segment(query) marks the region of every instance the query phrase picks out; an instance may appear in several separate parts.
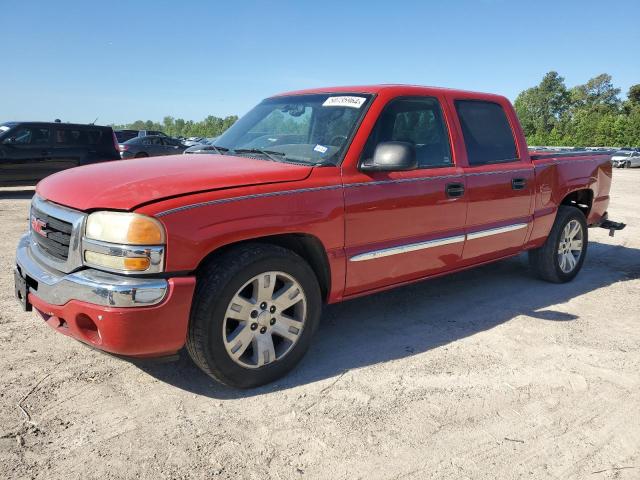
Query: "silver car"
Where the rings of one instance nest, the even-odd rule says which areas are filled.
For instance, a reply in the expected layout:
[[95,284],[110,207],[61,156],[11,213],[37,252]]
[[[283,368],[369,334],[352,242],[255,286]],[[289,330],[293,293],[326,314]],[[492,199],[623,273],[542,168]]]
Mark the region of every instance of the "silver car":
[[148,135],[141,137],[136,137],[123,143],[119,144],[120,155],[122,159],[181,154],[187,147],[178,140],[170,137],[162,136]]
[[627,168],[640,167],[640,152],[633,150],[621,150],[614,153],[611,158],[612,166],[618,168]]

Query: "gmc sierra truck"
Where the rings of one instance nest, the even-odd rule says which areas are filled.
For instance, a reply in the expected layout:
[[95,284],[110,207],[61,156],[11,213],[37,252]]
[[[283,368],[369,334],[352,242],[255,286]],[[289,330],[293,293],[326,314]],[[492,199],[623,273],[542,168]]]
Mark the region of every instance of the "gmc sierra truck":
[[262,101],[219,138],[210,154],[155,157],[79,167],[55,174],[39,183],[31,204],[30,231],[18,242],[15,275],[16,294],[26,311],[33,307],[53,329],[106,352],[131,357],[174,356],[184,345],[196,364],[215,379],[235,387],[251,387],[270,382],[288,372],[303,356],[318,325],[323,303],[332,303],[497,261],[527,251],[534,274],[545,280],[558,283],[573,280],[586,259],[588,227],[601,226],[613,231],[625,226],[606,219],[612,173],[608,155],[596,153],[530,153],[512,105],[502,96],[438,88],[388,85],[307,90],[278,95]]

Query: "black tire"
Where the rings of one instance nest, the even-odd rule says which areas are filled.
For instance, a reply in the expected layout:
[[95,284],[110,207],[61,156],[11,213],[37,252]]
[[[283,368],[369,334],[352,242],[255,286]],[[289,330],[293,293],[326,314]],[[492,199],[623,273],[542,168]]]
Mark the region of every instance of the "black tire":
[[[561,205],[558,210],[554,224],[546,241],[541,248],[529,250],[529,263],[534,273],[543,280],[555,283],[563,283],[571,281],[578,273],[581,269],[586,256],[588,243],[588,230],[585,216],[582,211],[575,207]],[[582,248],[580,256],[574,268],[568,273],[563,271],[560,266],[558,251],[560,247],[561,235],[566,225],[573,220],[577,220],[582,229]]]
[[[318,326],[321,314],[322,304],[320,288],[314,272],[305,260],[293,252],[278,246],[256,243],[250,243],[233,248],[220,257],[214,259],[205,265],[198,274],[186,345],[189,354],[198,367],[216,380],[231,387],[242,388],[252,388],[269,383],[288,373],[300,360],[308,350],[312,337]],[[288,353],[275,362],[256,368],[246,368],[236,363],[226,351],[223,338],[223,327],[228,306],[235,294],[249,280],[262,272],[281,271],[293,277],[302,287],[307,300],[306,316],[303,328],[299,338]]]
[[624,168],[631,168],[631,162],[629,161],[628,160],[625,164]]
[[137,153],[134,158],[142,158],[149,157],[149,155],[148,154],[144,152],[139,152],[141,153]]

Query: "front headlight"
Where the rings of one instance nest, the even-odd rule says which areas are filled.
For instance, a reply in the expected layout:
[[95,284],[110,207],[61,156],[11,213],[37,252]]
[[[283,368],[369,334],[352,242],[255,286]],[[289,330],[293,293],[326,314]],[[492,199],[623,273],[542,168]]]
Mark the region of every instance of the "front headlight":
[[164,230],[161,223],[154,218],[139,214],[122,212],[99,211],[89,215],[86,226],[86,237],[92,239],[101,241],[121,244],[138,245],[156,245],[164,243],[165,237]]
[[127,273],[155,273],[163,271],[166,235],[162,224],[154,218],[139,214],[123,212],[100,211],[90,214],[87,218],[83,240],[83,257],[85,265],[91,266],[114,272]]

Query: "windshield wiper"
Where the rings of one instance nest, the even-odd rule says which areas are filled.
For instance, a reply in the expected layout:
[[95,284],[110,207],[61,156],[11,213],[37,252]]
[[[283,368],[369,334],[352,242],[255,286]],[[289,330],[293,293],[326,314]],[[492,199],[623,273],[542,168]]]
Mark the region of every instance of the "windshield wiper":
[[222,155],[226,152],[230,151],[228,150],[230,149],[225,147],[219,146],[217,146],[213,144],[209,144],[208,146],[212,147],[215,151],[217,154]]
[[279,161],[285,158],[286,154],[282,152],[253,148],[242,148],[240,149],[234,149],[233,152],[236,153],[248,153],[261,154],[267,157],[273,161]]

